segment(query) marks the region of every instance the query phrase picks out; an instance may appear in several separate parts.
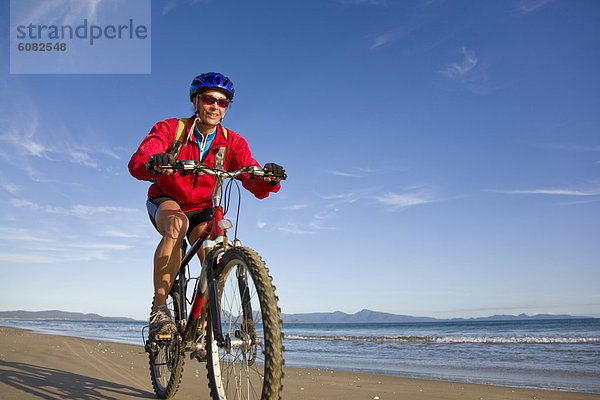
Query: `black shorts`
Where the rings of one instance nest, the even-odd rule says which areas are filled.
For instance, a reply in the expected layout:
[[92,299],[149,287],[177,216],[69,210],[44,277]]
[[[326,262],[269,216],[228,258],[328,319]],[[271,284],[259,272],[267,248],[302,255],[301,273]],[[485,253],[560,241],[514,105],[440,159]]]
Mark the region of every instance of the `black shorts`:
[[[194,228],[200,224],[209,221],[213,218],[213,209],[211,208],[202,209],[186,212],[185,213],[189,221],[189,226],[186,234],[189,238],[189,235]],[[155,215],[158,208],[162,203],[168,200],[176,201],[174,199],[169,197],[164,196],[162,197],[149,197],[146,203],[149,217],[151,221],[155,228],[157,228],[155,219]]]

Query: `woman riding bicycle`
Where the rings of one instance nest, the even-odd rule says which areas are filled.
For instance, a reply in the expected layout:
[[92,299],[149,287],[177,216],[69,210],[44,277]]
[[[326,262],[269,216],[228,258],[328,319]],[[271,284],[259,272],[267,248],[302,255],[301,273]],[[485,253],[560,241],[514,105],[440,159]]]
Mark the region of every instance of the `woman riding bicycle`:
[[[170,119],[156,123],[129,161],[129,169],[132,176],[140,180],[153,181],[148,192],[147,208],[151,221],[162,237],[154,254],[154,307],[150,318],[149,335],[176,333],[176,328],[166,304],[166,299],[178,271],[183,240],[186,234],[191,244],[212,230],[213,205],[211,201],[211,193],[216,179],[208,175],[199,176],[194,174],[185,176],[174,174],[172,169],[160,167],[172,165],[176,158],[200,161],[207,166],[232,171],[251,165],[260,166],[252,156],[247,143],[239,134],[222,127],[223,118],[234,97],[234,87],[230,79],[219,73],[211,72],[195,76],[190,88],[190,100],[194,105],[195,114],[187,120]],[[242,185],[260,199],[267,197],[270,193],[279,191],[279,177],[267,176],[261,179],[255,179],[242,175]],[[281,177],[285,171],[278,164],[266,163],[265,169]],[[178,121],[184,135],[177,144]]]

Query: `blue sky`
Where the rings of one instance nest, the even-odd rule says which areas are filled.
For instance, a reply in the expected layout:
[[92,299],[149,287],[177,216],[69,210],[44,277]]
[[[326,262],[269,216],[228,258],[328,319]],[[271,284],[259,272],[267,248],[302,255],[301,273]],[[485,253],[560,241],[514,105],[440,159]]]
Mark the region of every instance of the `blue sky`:
[[[594,0],[422,1],[360,0],[255,1],[169,0],[152,2],[152,61],[150,74],[9,74],[9,37],[6,28],[0,40],[2,51],[0,90],[0,191],[5,204],[0,211],[0,269],[3,284],[0,309],[55,309],[146,318],[152,295],[152,256],[159,237],[148,220],[144,205],[148,184],[131,178],[127,170],[128,159],[155,122],[192,113],[187,92],[192,78],[203,71],[220,71],[234,80],[237,96],[224,125],[246,137],[257,160],[285,165],[289,177],[278,194],[261,201],[244,192],[239,232],[242,242],[258,251],[270,267],[284,313],[342,310],[351,314],[365,308],[386,312],[446,318],[525,313],[565,313],[600,316],[600,52],[600,3]],[[8,0],[1,7],[1,26],[9,24]]]

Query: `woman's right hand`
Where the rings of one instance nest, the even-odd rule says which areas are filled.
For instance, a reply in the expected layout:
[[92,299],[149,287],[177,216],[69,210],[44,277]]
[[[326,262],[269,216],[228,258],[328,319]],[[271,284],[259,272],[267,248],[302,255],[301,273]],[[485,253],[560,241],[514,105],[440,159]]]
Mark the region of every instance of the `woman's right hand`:
[[145,164],[146,169],[150,172],[156,174],[166,173],[170,175],[174,173],[174,170],[170,168],[162,168],[162,167],[174,165],[175,159],[173,155],[169,153],[158,153],[152,155]]

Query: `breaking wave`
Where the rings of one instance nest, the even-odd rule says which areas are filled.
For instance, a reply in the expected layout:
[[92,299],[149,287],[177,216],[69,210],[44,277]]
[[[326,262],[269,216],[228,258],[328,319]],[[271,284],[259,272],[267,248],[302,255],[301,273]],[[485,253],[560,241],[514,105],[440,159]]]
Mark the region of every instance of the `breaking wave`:
[[596,343],[600,344],[600,337],[566,337],[522,336],[502,337],[504,336],[447,336],[443,337],[431,336],[397,336],[393,337],[389,336],[329,336],[325,335],[321,336],[290,335],[286,334],[284,339],[289,340],[324,341],[370,342],[379,343],[436,343],[451,344],[470,343],[493,344],[592,344]]

